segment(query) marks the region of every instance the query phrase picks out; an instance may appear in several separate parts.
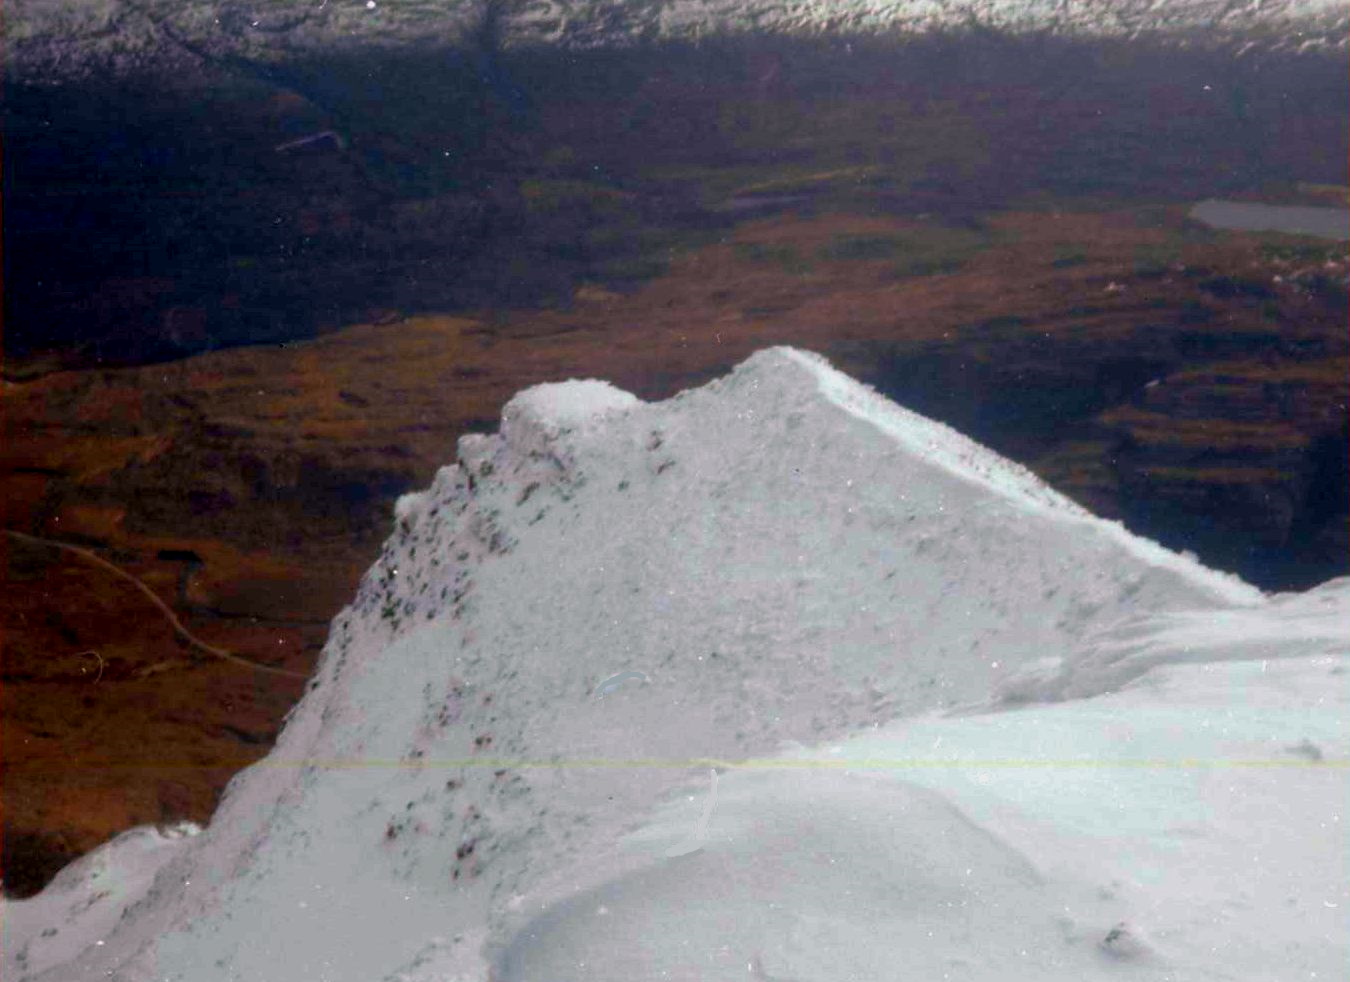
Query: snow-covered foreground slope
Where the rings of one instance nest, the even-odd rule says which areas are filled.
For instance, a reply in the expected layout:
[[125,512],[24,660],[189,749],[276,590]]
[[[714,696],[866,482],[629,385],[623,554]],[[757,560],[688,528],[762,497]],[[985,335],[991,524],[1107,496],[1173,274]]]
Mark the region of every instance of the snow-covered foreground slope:
[[[1114,694],[1006,714],[921,718],[834,746],[748,764],[721,776],[701,852],[666,860],[662,849],[696,829],[703,800],[678,802],[612,848],[649,857],[635,869],[621,859],[597,858],[585,887],[523,920],[496,955],[502,982],[642,979],[717,980],[1060,979],[1278,980],[1343,978],[1350,954],[1350,848],[1346,846],[1347,753],[1350,749],[1350,662],[1342,642],[1333,654],[1267,661],[1168,665]],[[1345,624],[1344,584],[1336,601]]]
[[499,436],[469,436],[429,490],[400,501],[395,534],[334,627],[321,666],[270,757],[237,778],[207,831],[133,858],[116,842],[88,868],[126,871],[127,888],[106,893],[93,877],[67,876],[61,895],[7,905],[4,977],[50,980],[444,980],[891,979],[899,965],[924,978],[1249,978],[1244,965],[1270,966],[1263,978],[1324,978],[1345,960],[1345,854],[1337,824],[1346,789],[1346,584],[1275,601],[1084,513],[1024,471],[941,426],[896,408],[807,354],[776,348],[756,355],[725,379],[659,404],[645,404],[598,381],[538,387],[507,404]]

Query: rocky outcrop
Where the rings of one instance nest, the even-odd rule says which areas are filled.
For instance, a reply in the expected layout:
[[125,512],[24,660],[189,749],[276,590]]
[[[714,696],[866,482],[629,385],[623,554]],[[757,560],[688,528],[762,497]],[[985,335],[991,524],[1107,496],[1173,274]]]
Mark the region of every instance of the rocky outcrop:
[[[1321,581],[1346,553],[1350,486],[1345,478],[1347,458],[1345,380],[1350,364],[1343,356],[1302,365],[1274,366],[1257,362],[1233,362],[1177,373],[1144,392],[1137,404],[1104,413],[1100,423],[1113,445],[1122,516],[1133,527],[1165,542],[1182,540],[1216,564],[1280,588],[1307,587]],[[1248,534],[1235,538],[1232,530],[1240,524]]]

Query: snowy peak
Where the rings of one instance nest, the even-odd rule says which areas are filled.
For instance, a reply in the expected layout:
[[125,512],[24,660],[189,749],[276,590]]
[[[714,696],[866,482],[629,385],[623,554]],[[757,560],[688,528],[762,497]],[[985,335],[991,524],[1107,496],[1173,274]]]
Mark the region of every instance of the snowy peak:
[[[651,405],[594,379],[534,387],[509,402],[498,434],[466,436],[428,490],[399,500],[394,531],[351,604],[335,621],[320,667],[269,758],[236,778],[209,829],[187,841],[102,945],[45,979],[102,979],[114,967],[126,980],[268,978],[277,965],[296,965],[294,978],[330,980],[482,978],[482,942],[508,933],[519,904],[568,895],[588,863],[662,799],[711,768],[777,752],[786,740],[812,746],[906,716],[991,703],[1007,680],[1050,654],[1067,656],[1130,614],[1229,610],[1261,603],[1260,594],[1083,513],[1021,469],[943,426],[895,407],[813,355],[779,347],[756,354],[723,379]],[[370,944],[370,909],[400,911]],[[480,930],[446,934],[446,923],[476,924]],[[288,911],[286,932],[276,931],[277,910]]]
[[574,380],[569,382],[538,385],[524,391],[510,400],[503,409],[500,430],[502,439],[518,453],[528,453],[537,450],[563,433],[599,423],[606,416],[624,412],[641,403],[636,397],[600,380]]
[[820,356],[790,349],[775,349],[781,351],[781,357],[806,367],[811,373],[818,392],[832,403],[879,430],[911,454],[926,460],[959,478],[978,485],[1025,508],[1058,510],[1063,515],[1087,517],[1088,513],[1038,479],[1025,468],[994,453],[949,427],[899,406],[833,368]]

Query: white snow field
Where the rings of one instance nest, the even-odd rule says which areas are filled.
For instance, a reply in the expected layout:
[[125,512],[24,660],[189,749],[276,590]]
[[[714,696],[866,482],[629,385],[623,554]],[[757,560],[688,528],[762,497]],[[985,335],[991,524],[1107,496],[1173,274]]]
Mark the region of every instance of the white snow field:
[[782,347],[757,353],[724,379],[653,405],[594,380],[535,387],[506,405],[499,436],[467,436],[429,490],[399,501],[393,537],[334,626],[321,665],[269,758],[236,777],[210,826],[196,834],[129,833],[71,867],[41,896],[2,908],[5,982],[656,982],[889,982],[893,980],[1344,980],[1350,960],[1350,884],[1344,814],[1350,795],[1350,580],[1274,598],[1088,515],[1020,468],[942,426],[894,406],[811,355]]

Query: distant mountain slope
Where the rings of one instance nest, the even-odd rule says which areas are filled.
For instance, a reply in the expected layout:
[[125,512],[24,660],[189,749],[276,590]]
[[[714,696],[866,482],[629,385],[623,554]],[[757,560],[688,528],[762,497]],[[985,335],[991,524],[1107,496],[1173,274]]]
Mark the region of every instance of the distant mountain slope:
[[1350,18],[1343,4],[1326,0],[1074,0],[780,0],[555,0],[483,2],[476,0],[335,0],[299,5],[283,0],[261,0],[252,4],[195,0],[15,0],[6,8],[7,71],[35,82],[116,70],[153,70],[181,62],[188,53],[280,60],[357,45],[491,43],[590,46],[624,45],[638,40],[695,39],[721,33],[763,32],[802,35],[861,35],[974,26],[1005,31],[1040,31],[1079,36],[1159,37],[1204,43],[1251,43],[1281,49],[1344,47]]

